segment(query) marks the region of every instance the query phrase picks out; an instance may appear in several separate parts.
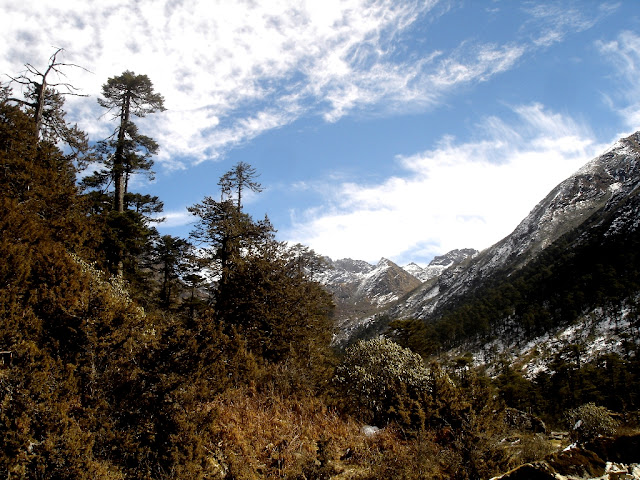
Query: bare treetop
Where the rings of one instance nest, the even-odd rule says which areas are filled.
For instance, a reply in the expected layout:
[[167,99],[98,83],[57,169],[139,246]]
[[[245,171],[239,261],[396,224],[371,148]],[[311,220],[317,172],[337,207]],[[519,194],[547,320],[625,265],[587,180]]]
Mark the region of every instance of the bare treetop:
[[[67,76],[63,69],[70,67],[74,67],[89,71],[83,67],[74,63],[59,61],[58,56],[65,50],[59,47],[50,57],[47,67],[43,72],[30,63],[26,63],[24,73],[15,77],[8,75],[12,82],[26,87],[25,99],[9,98],[8,100],[21,104],[32,110],[35,127],[34,133],[38,139],[44,137],[54,141],[61,139],[71,146],[75,150],[81,150],[86,147],[86,141],[76,127],[69,127],[64,120],[64,112],[62,108],[64,101],[63,95],[80,96],[84,97],[89,95],[79,93],[79,89],[66,80]],[[51,81],[52,74],[56,74],[60,81],[56,82]]]

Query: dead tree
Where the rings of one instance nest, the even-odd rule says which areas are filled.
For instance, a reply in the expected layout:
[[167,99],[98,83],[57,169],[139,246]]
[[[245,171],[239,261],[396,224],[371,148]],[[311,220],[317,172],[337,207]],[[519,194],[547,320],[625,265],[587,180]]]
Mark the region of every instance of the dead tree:
[[26,90],[24,94],[25,99],[13,98],[7,99],[25,106],[33,116],[34,124],[34,135],[37,141],[45,138],[53,141],[62,140],[75,150],[81,150],[86,142],[84,134],[75,126],[71,127],[65,123],[63,105],[65,95],[80,96],[88,96],[78,92],[77,88],[67,81],[51,82],[52,74],[56,74],[59,78],[67,79],[63,69],[67,67],[73,67],[86,69],[76,64],[58,61],[58,55],[65,50],[59,47],[49,59],[47,67],[43,72],[29,63],[25,64],[26,71],[17,77],[9,76],[11,83],[22,85]]

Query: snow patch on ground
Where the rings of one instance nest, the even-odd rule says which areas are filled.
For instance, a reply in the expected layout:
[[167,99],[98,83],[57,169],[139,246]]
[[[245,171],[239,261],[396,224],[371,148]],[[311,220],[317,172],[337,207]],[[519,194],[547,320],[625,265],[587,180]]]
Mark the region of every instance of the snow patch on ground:
[[[488,367],[490,374],[492,366],[500,358],[506,358],[516,362],[527,378],[532,379],[542,372],[553,373],[549,366],[559,354],[565,361],[585,363],[593,360],[603,353],[615,353],[626,356],[631,349],[632,342],[640,342],[640,329],[637,323],[637,306],[640,296],[615,310],[598,308],[581,317],[580,321],[556,331],[539,336],[525,343],[519,343],[515,340],[510,340],[511,335],[502,335],[478,349],[472,351],[475,365]],[[452,354],[459,355],[464,353],[461,349]]]

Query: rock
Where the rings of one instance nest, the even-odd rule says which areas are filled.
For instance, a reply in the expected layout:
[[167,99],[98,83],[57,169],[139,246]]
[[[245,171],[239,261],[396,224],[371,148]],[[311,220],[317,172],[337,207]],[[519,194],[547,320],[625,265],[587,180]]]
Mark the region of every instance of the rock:
[[496,477],[491,480],[556,480],[556,476],[551,468],[543,462],[534,462],[536,463],[526,464],[521,466],[511,471],[500,477]]
[[541,419],[531,414],[512,408],[507,408],[505,411],[505,420],[508,425],[527,431],[534,433],[546,433],[547,431],[546,426]]
[[636,463],[640,463],[640,434],[634,435],[625,435],[613,438],[607,437],[600,437],[588,443],[585,447],[599,455],[600,457],[612,462],[628,464]]
[[570,449],[547,456],[543,461],[523,465],[503,475],[493,480],[554,480],[564,477],[584,479],[599,477],[605,474],[606,462],[593,452],[578,447]]
[[568,476],[582,478],[590,478],[603,476],[605,472],[606,462],[594,452],[581,447],[577,447],[550,455],[544,459],[555,472],[559,473],[564,476]]
[[584,446],[576,446],[548,456],[544,460],[523,465],[503,475],[491,480],[556,480],[561,478],[593,480],[632,479],[640,479],[640,435],[629,435],[612,438],[601,437]]

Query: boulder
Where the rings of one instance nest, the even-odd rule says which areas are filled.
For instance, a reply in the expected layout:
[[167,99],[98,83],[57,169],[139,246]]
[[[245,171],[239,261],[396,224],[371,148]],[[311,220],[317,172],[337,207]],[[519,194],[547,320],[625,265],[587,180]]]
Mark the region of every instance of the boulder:
[[640,463],[640,434],[634,435],[624,435],[617,437],[600,437],[586,444],[585,448],[595,453],[602,458],[604,458],[608,461],[612,462],[628,464]]
[[508,425],[516,428],[534,433],[547,433],[546,425],[544,423],[540,418],[526,412],[512,408],[505,408],[505,420]]

